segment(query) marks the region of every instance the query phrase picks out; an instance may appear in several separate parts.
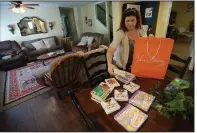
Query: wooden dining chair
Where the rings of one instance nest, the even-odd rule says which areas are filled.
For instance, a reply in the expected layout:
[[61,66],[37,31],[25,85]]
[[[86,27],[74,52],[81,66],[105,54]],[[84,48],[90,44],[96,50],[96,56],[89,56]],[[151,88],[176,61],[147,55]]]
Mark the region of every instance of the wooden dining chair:
[[82,65],[81,60],[82,59],[80,55],[78,53],[75,53],[71,54],[65,55],[57,58],[51,63],[49,72],[45,74],[45,80],[46,84],[50,85],[52,88],[56,90],[59,98],[62,99],[63,96],[71,96],[71,98],[74,104],[80,113],[84,120],[91,130],[96,130],[94,125],[95,125],[93,121],[86,113],[81,106],[81,105],[75,94],[76,90],[73,86],[77,84],[77,81],[78,75]]
[[168,70],[169,70],[179,75],[178,77],[181,78],[183,78],[187,70],[189,64],[191,60],[191,57],[189,57],[185,60],[181,58],[174,54],[171,54],[171,55],[170,59],[181,63],[184,65],[182,69],[180,70],[178,69],[174,66],[170,64],[168,66]]
[[82,55],[82,64],[84,68],[85,72],[85,76],[87,76],[87,82],[84,84],[90,86],[88,87],[93,87],[97,85],[101,82],[103,81],[110,76],[108,72],[108,68],[106,55],[107,49],[108,47],[104,45],[101,45],[98,49],[92,50],[83,54]]

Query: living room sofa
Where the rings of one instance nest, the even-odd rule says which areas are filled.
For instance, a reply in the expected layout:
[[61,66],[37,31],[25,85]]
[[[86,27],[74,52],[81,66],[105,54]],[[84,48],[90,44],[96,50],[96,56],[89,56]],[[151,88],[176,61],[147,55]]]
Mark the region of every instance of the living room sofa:
[[[72,51],[71,45],[72,44],[68,43],[68,39],[63,37],[52,36],[52,37],[43,38],[33,39],[35,40],[23,41],[21,44],[22,48],[26,54],[27,56],[27,61],[30,62],[36,60],[37,57],[41,55],[46,53],[51,52],[58,50],[64,49],[66,51],[64,52]],[[36,50],[36,48],[31,44],[33,43],[44,39],[48,39],[50,38],[54,38],[55,42],[55,45],[51,47],[47,48],[44,48]]]
[[1,41],[0,44],[0,69],[1,71],[5,71],[16,68],[20,67],[26,64],[26,57],[24,53],[19,45],[16,41],[12,41],[9,40],[5,41]]

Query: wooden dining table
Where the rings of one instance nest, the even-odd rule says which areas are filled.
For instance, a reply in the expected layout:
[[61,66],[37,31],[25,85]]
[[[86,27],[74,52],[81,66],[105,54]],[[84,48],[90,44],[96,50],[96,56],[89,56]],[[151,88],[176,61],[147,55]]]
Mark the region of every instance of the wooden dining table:
[[[100,126],[105,130],[103,131],[115,131],[113,132],[120,131],[126,131],[126,129],[121,126],[114,118],[115,113],[116,114],[123,108],[128,104],[129,104],[128,101],[124,102],[117,102],[121,105],[121,109],[108,115],[106,114],[104,110],[99,103],[96,102],[91,100],[91,96],[90,92],[94,89],[92,88],[82,88],[76,94],[77,97],[82,107],[89,117],[90,117],[96,120]],[[150,108],[147,112],[143,112],[148,115],[148,118],[144,123],[139,129],[138,131],[148,131],[152,132],[157,131],[157,132],[166,131],[171,131],[175,122],[174,116],[173,118],[168,118],[164,116],[163,116],[156,110],[152,107],[150,107]],[[159,91],[163,91],[165,89],[166,85],[170,83],[170,81],[166,80],[142,78],[136,78],[135,82],[134,80],[133,82],[139,85],[140,85],[140,90],[144,91],[145,92],[150,93],[151,90]],[[117,89],[122,89],[124,84],[119,81],[119,82],[122,85],[113,89],[112,93],[107,97],[109,98],[114,96],[114,90]],[[132,95],[129,91],[129,98]]]

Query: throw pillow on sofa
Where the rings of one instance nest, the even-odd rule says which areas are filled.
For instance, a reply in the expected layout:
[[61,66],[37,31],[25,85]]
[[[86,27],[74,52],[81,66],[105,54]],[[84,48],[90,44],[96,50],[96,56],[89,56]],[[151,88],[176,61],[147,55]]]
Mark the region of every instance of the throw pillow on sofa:
[[44,43],[48,49],[49,48],[57,45],[56,44],[56,43],[54,38],[49,38],[45,39],[41,39],[45,42]]
[[46,49],[47,48],[43,41],[41,40],[33,43],[32,44],[36,49],[37,50],[42,49]]
[[95,37],[87,37],[87,43],[89,47],[93,42],[94,38]]
[[81,38],[81,41],[76,45],[79,46],[85,46],[86,45],[88,41],[88,37],[86,36],[85,36]]

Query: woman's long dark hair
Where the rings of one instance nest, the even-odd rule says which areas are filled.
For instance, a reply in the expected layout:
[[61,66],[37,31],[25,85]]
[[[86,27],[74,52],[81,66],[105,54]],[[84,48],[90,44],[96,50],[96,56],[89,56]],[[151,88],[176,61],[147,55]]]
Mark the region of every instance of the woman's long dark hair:
[[134,28],[139,29],[140,29],[142,24],[141,19],[141,15],[139,11],[135,8],[129,8],[125,10],[122,15],[122,19],[121,20],[119,29],[116,31],[121,30],[125,31],[123,32],[128,31],[126,27],[125,22],[126,17],[131,16],[132,16],[136,17],[137,23],[136,22],[136,27]]

